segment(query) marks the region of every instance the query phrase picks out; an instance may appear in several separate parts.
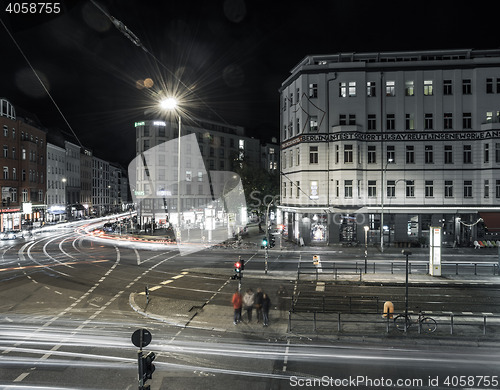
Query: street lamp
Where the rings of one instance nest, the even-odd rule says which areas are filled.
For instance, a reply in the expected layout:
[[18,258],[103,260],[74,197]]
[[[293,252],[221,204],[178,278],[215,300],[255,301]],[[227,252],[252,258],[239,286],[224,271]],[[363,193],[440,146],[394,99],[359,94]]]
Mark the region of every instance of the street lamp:
[[367,242],[367,237],[369,229],[369,226],[365,225],[364,227],[365,237],[365,249],[364,253],[365,267],[365,275],[367,272],[367,251],[368,247]]
[[393,158],[389,158],[386,163],[385,167],[382,171],[382,180],[381,207],[381,224],[380,229],[381,233],[380,237],[381,237],[380,247],[382,254],[384,249],[384,247],[383,249],[384,243],[384,192],[385,188],[384,184],[385,176],[384,178],[387,168],[388,164],[393,162]]
[[[181,224],[180,189],[181,165],[181,117],[178,113],[178,150],[177,173],[178,178],[177,183],[177,206],[178,228],[180,232]],[[161,108],[166,110],[175,111],[178,106],[178,101],[174,97],[170,97],[162,100],[160,103]],[[176,237],[177,241],[180,241],[178,236]]]
[[[413,253],[411,252],[406,250],[402,250],[402,255],[403,253],[406,257],[406,270],[405,289],[405,319],[409,318],[408,317],[408,276],[409,270],[408,257]],[[405,330],[407,325],[408,324],[405,324]]]

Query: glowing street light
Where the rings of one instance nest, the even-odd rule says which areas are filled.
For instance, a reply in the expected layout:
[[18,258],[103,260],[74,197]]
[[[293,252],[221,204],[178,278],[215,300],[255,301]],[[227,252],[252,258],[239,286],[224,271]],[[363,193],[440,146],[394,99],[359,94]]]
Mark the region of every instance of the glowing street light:
[[[178,164],[177,171],[178,180],[177,193],[177,206],[178,226],[179,231],[181,227],[181,220],[180,189],[181,165],[181,117],[178,113],[178,157],[177,166]],[[169,97],[164,99],[160,102],[160,107],[165,110],[175,111],[178,107],[178,101],[173,97]],[[179,241],[179,237],[176,237],[177,241]]]

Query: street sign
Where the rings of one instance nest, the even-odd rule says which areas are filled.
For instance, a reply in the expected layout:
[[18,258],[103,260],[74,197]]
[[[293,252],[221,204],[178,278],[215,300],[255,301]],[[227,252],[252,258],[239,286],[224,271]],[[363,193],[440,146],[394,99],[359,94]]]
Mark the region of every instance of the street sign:
[[441,227],[430,227],[431,234],[430,235],[430,247],[429,266],[430,276],[441,276]]
[[150,332],[146,329],[138,329],[133,333],[131,338],[133,345],[139,348],[141,348],[145,347],[149,345],[152,339],[152,336]]

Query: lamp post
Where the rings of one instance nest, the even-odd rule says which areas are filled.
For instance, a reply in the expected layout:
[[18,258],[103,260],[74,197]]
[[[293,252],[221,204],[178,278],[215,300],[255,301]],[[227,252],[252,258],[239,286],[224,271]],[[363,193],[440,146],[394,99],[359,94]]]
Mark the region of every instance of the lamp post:
[[[177,183],[177,210],[178,228],[180,233],[181,223],[181,218],[180,195],[180,188],[181,166],[181,117],[178,113],[178,149],[177,170],[177,174],[178,178]],[[160,106],[164,109],[175,111],[178,106],[178,103],[176,99],[171,97],[165,99],[160,102]],[[179,237],[176,237],[179,242]]]
[[365,249],[364,253],[365,269],[365,275],[367,272],[367,250],[368,248],[367,243],[367,239],[369,228],[370,227],[366,225],[364,226],[365,240]]
[[382,171],[382,180],[381,207],[381,224],[380,229],[381,233],[380,236],[381,238],[380,247],[382,254],[384,250],[384,192],[385,188],[384,183],[385,179],[385,175],[387,168],[388,164],[393,162],[393,158],[389,158],[386,163],[385,167]]
[[408,257],[413,253],[411,252],[403,249],[402,254],[404,254],[406,258],[406,270],[405,289],[405,318],[408,318],[408,276],[409,270]]

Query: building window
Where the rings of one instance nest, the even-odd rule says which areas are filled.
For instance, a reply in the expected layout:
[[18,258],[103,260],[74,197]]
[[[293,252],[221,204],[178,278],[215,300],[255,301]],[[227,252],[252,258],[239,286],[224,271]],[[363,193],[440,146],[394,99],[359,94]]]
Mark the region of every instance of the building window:
[[374,114],[369,114],[368,117],[367,126],[368,124],[368,130],[376,130],[376,115]]
[[433,181],[431,180],[426,180],[425,183],[425,197],[433,197]]
[[444,113],[444,129],[453,129],[453,122],[452,113]]
[[496,180],[496,185],[495,190],[496,198],[500,198],[500,180]]
[[386,81],[386,95],[387,97],[391,97],[395,96],[395,81]]
[[353,145],[344,145],[344,163],[353,163]]
[[406,81],[405,84],[405,96],[414,96],[414,81]]
[[288,184],[285,182],[283,182],[282,190],[283,192],[283,198],[286,198],[287,194],[286,188],[288,187],[286,185]]
[[489,163],[489,144],[484,144],[483,149],[483,162],[485,163]]
[[500,143],[496,143],[495,146],[495,161],[496,163],[500,163]]
[[464,164],[468,164],[472,163],[472,146],[470,145],[463,145],[463,162]]
[[415,189],[414,180],[406,180],[406,197],[414,197],[415,195]]
[[368,183],[368,197],[375,197],[377,196],[376,185],[376,180],[369,180]]
[[425,145],[425,153],[424,157],[425,163],[429,164],[433,163],[433,146],[431,145]]
[[464,183],[464,198],[471,198],[472,196],[472,181],[470,180],[465,180]]
[[463,128],[466,129],[471,129],[472,127],[472,117],[471,113],[463,113]]
[[372,81],[368,81],[370,82],[367,82],[367,96],[370,97],[375,97],[376,95],[376,83]]
[[17,172],[16,168],[12,168],[12,176],[13,180],[17,180]]
[[26,160],[26,149],[23,148],[22,151],[22,160]]
[[339,85],[339,97],[347,97],[347,83],[345,82],[340,82]]
[[345,180],[344,183],[344,197],[347,198],[352,198],[353,196],[353,181],[351,180]]
[[462,92],[465,96],[466,95],[472,94],[472,84],[470,79],[464,79],[462,82]]
[[351,125],[356,125],[356,115],[354,114],[349,114],[349,120],[348,124]]
[[310,184],[310,199],[318,199],[319,197],[318,185],[318,181],[311,181]]
[[335,145],[335,163],[338,164],[339,162],[339,145]]
[[9,146],[5,145],[3,147],[3,156],[4,158],[8,158],[8,147]]
[[453,150],[452,145],[445,145],[444,148],[444,163],[447,164],[453,164]]
[[296,181],[296,197],[299,197],[300,195],[300,181]]
[[431,113],[426,113],[424,117],[424,129],[427,130],[433,129],[433,114]]
[[8,137],[8,126],[4,125],[3,127],[3,131],[4,137]]
[[314,83],[315,84],[309,84],[309,97],[312,98],[317,98],[318,96],[318,85]]
[[387,196],[388,198],[395,197],[396,183],[396,181],[394,180],[388,180],[387,183]]
[[348,88],[349,97],[355,97],[356,95],[356,82],[349,82],[349,90]]
[[310,160],[310,164],[318,164],[319,157],[318,146],[310,146],[309,149]]
[[449,180],[445,181],[445,196],[446,198],[450,198],[453,197],[453,181],[447,181]]
[[297,166],[300,165],[300,148],[297,148],[296,151],[296,164]]
[[489,180],[484,180],[484,198],[489,198]]
[[387,159],[386,161],[391,163],[395,163],[395,146],[391,145],[389,145],[388,144],[386,153]]
[[370,164],[375,164],[376,162],[376,146],[370,145],[368,146],[367,157],[367,163]]
[[433,81],[431,80],[424,80],[424,96],[432,96],[433,94]]
[[340,126],[347,125],[347,115],[343,114],[339,114],[339,124]]
[[415,128],[414,118],[414,114],[412,113],[410,113],[405,115],[405,129],[408,130],[414,130]]
[[415,157],[414,150],[414,146],[412,145],[407,145],[406,148],[406,162],[407,164],[411,164],[415,163],[415,160],[414,155]]
[[299,134],[300,132],[300,119],[298,118],[296,118],[296,134]]
[[452,95],[452,81],[450,80],[443,80],[443,95]]
[[287,158],[287,153],[285,152],[283,152],[282,159],[282,168],[284,169],[286,168]]
[[486,81],[486,93],[488,94],[492,94],[493,92],[493,79],[491,78],[487,78]]
[[23,189],[22,194],[22,201],[24,202],[28,202],[29,198],[28,200],[28,191],[27,189]]
[[8,180],[9,178],[9,172],[8,167],[4,166],[3,169],[3,178],[4,180]]
[[317,116],[311,116],[310,119],[309,123],[310,125],[310,131],[313,132],[317,132],[318,130],[318,121]]
[[386,129],[389,130],[394,130],[395,128],[395,114],[387,114],[386,119]]

